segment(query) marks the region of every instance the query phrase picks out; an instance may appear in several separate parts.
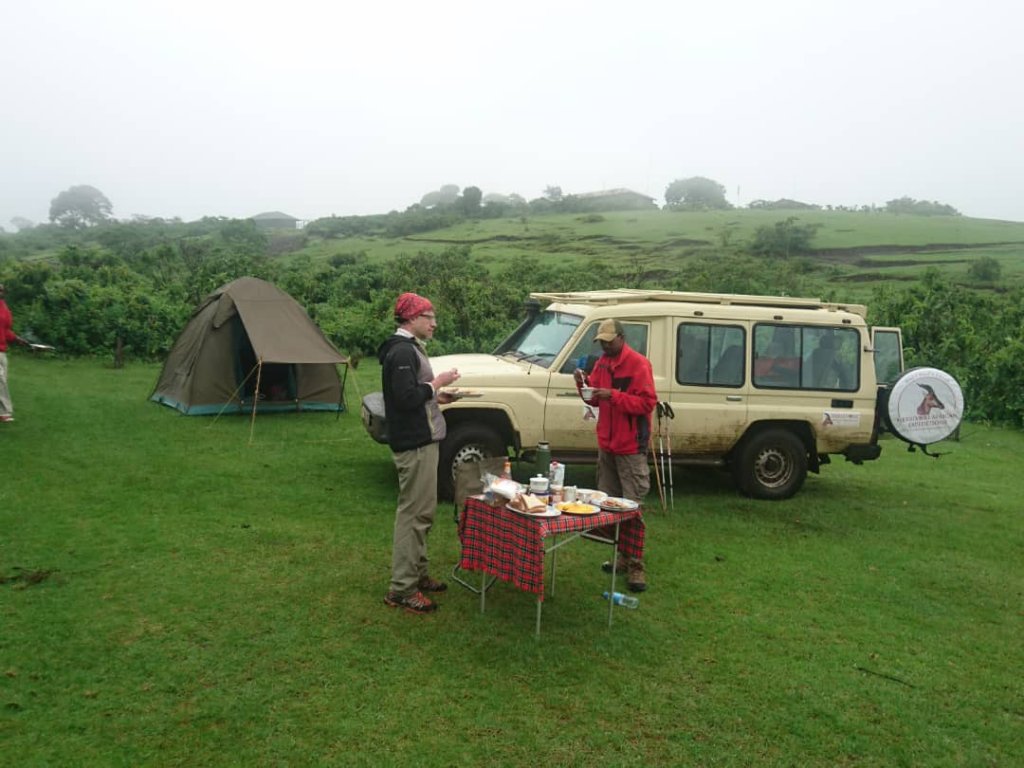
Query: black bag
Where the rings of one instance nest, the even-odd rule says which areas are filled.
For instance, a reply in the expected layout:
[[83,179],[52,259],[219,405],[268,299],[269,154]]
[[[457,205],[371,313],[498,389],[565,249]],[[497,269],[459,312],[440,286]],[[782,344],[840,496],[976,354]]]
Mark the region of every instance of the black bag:
[[388,434],[383,392],[378,391],[366,395],[362,398],[361,411],[362,420],[365,428],[369,435],[376,441],[383,444],[388,444]]

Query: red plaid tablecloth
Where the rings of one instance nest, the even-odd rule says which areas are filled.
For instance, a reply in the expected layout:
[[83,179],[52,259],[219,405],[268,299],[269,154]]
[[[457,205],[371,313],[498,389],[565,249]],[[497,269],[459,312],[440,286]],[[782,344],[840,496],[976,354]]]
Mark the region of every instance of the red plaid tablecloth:
[[[481,571],[510,583],[522,590],[534,593],[543,601],[544,581],[545,538],[557,534],[589,531],[612,538],[616,521],[620,523],[619,550],[626,556],[643,557],[645,527],[640,509],[627,512],[600,512],[591,516],[563,515],[552,518],[532,518],[509,510],[502,506],[492,506],[477,497],[468,497],[459,522],[459,534],[462,546],[460,565],[461,569]],[[602,532],[594,529],[611,526]]]

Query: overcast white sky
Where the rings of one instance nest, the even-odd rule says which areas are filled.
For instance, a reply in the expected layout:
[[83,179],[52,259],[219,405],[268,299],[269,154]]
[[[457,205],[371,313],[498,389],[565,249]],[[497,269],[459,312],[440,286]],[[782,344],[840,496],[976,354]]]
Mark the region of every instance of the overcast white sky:
[[572,193],[625,186],[663,200],[664,188],[675,179],[702,174],[723,183],[733,204],[785,197],[823,204],[881,203],[901,195],[949,203],[966,215],[1024,221],[1024,47],[1019,43],[1024,13],[1020,0],[846,0],[724,0],[696,3],[674,0],[364,1],[164,0],[0,0],[0,227],[18,215],[42,223],[56,194],[78,183],[96,186],[112,201],[114,216],[243,217],[277,209],[303,219],[404,209],[444,183],[537,198],[549,184]]

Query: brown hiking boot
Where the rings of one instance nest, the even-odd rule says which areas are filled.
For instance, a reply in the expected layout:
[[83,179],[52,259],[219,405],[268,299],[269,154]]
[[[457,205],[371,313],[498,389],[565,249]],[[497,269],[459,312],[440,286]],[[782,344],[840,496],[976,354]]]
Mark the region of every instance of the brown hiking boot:
[[629,590],[633,592],[644,592],[647,588],[645,570],[643,562],[639,559],[631,558],[627,567],[628,574],[627,583]]
[[418,583],[418,586],[421,592],[428,592],[435,593],[447,591],[448,586],[445,582],[435,579],[428,575],[420,576]]
[[408,612],[418,614],[424,614],[433,612],[438,609],[438,605],[418,591],[406,596],[401,596],[394,592],[389,591],[384,598],[384,602],[387,606],[404,608]]

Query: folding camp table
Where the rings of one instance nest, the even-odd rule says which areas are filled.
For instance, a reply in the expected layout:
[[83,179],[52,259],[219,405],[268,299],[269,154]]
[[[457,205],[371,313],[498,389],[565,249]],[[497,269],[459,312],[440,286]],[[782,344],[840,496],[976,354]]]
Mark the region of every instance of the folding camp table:
[[[633,558],[642,556],[645,530],[640,509],[618,512],[603,511],[587,516],[563,514],[552,518],[535,518],[508,510],[503,506],[492,506],[481,497],[467,497],[463,513],[459,519],[459,534],[462,545],[459,569],[481,571],[481,586],[479,591],[481,612],[485,612],[488,575],[509,583],[518,588],[536,595],[536,637],[540,635],[541,619],[544,596],[544,563],[547,553],[552,555],[550,595],[554,595],[557,567],[557,550],[569,543],[582,538],[611,545],[613,549],[610,595],[615,591],[617,560],[616,551]],[[612,623],[614,600],[608,600],[608,624]]]

